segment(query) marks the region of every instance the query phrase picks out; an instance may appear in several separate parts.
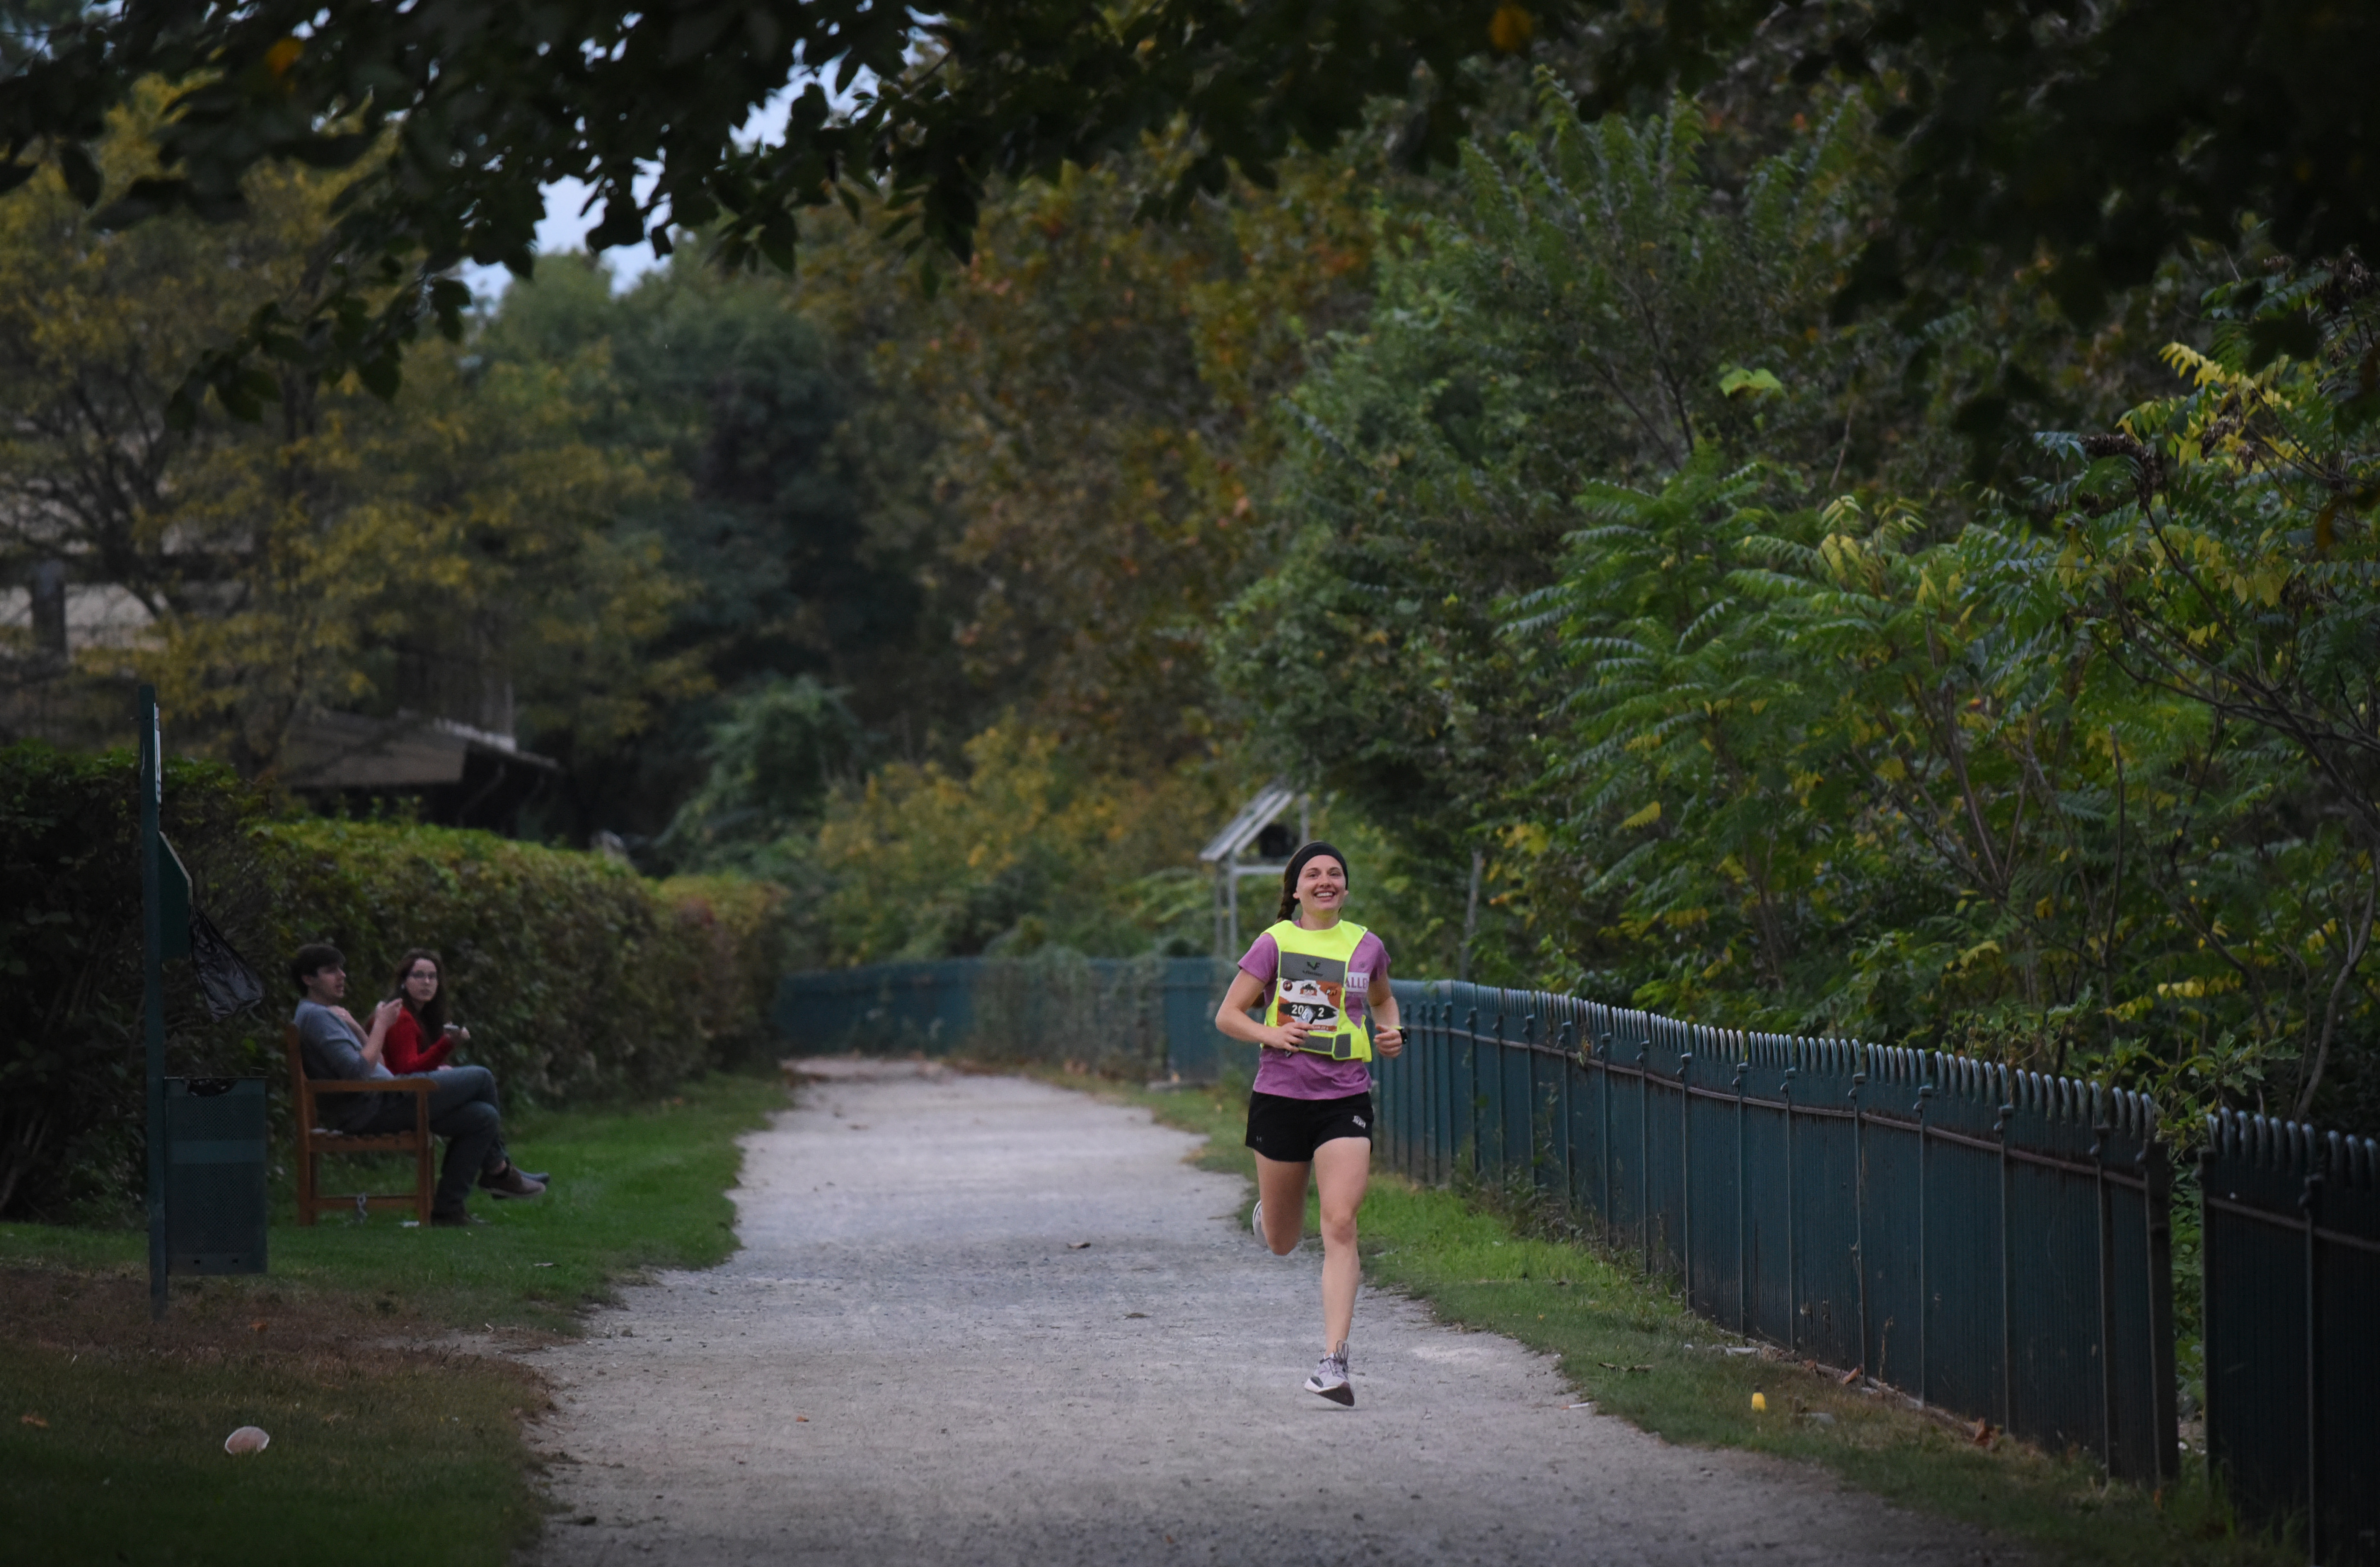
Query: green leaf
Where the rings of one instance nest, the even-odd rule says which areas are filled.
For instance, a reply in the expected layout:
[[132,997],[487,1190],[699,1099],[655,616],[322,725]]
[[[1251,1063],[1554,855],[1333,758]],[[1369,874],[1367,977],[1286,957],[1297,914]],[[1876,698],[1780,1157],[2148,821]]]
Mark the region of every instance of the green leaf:
[[1738,398],[1755,400],[1767,396],[1782,395],[1784,388],[1778,377],[1766,369],[1748,370],[1738,367],[1730,367],[1720,373],[1718,384],[1721,392],[1731,399]]

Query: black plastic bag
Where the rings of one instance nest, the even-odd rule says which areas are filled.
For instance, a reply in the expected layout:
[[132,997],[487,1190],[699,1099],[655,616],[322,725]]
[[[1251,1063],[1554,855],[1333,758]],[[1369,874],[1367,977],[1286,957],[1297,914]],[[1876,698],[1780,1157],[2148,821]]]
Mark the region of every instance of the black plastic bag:
[[264,999],[264,982],[200,908],[193,903],[189,924],[191,958],[211,1018],[218,1022],[259,1004]]

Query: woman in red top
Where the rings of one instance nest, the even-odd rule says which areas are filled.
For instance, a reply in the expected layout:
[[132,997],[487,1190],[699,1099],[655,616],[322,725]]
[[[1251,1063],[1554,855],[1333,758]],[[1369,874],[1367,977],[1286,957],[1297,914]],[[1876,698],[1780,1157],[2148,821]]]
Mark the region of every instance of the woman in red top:
[[[427,1075],[450,1064],[449,1058],[455,1046],[469,1042],[470,1030],[449,1021],[441,961],[433,951],[416,948],[405,954],[397,968],[392,996],[376,1008],[372,1028],[382,1037],[382,1063],[396,1075]],[[497,1197],[534,1196],[544,1189],[552,1178],[545,1172],[516,1172],[500,1143],[495,1155],[505,1162],[493,1175],[483,1174],[480,1184]],[[527,1190],[516,1190],[504,1184],[515,1173],[533,1184]]]
[[400,1075],[426,1074],[446,1064],[455,1045],[468,1041],[468,1030],[450,1022],[438,955],[426,949],[409,951],[398,966],[391,1002],[382,1004],[390,1015],[383,1046],[383,1059],[390,1071]]

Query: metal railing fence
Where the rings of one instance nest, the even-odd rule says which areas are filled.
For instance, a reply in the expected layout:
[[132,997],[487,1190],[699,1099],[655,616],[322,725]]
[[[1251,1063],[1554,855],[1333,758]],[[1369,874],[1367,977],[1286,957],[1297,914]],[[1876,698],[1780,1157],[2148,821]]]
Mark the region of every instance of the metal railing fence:
[[1465,1173],[1557,1194],[1599,1221],[1608,1241],[1679,1279],[1692,1309],[1725,1326],[1829,1365],[1857,1368],[1921,1400],[2053,1448],[2089,1451],[2114,1475],[2155,1483],[2178,1471],[2168,1169],[2152,1105],[2141,1096],[1943,1054],[1706,1027],[1565,996],[1439,980],[1396,984],[1410,1039],[1404,1057],[1375,1065],[1387,1160],[1426,1182]]
[[1233,971],[1229,963],[1204,957],[1097,959],[1055,948],[1020,958],[968,958],[889,963],[785,976],[773,1010],[778,1033],[801,1052],[948,1053],[957,1048],[992,1059],[1080,1063],[1091,1070],[1119,1075],[1204,1080],[1216,1075],[1225,1041],[1211,1022]]
[[2226,1111],[2209,1118],[2201,1159],[2205,1388],[2210,1460],[2227,1476],[2233,1495],[2253,1517],[2302,1520],[2310,1561],[2380,1561],[2380,1436],[2375,1436],[2371,1406],[2380,1383],[2380,1144],[2299,1124]]

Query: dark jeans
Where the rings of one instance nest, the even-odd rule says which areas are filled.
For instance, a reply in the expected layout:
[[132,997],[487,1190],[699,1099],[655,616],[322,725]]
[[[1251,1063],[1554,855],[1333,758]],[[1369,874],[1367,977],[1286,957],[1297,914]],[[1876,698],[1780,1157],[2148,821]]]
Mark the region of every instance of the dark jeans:
[[[501,1168],[506,1158],[501,1136],[501,1119],[494,1077],[487,1068],[477,1066],[441,1067],[429,1075],[436,1084],[427,1099],[431,1133],[449,1140],[433,1201],[433,1212],[442,1215],[461,1214],[475,1179],[484,1170]],[[411,1129],[414,1109],[409,1096],[402,1100],[385,1099],[358,1131],[390,1132]]]

